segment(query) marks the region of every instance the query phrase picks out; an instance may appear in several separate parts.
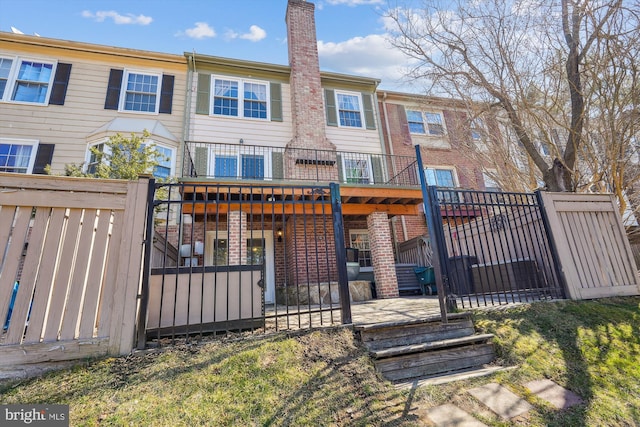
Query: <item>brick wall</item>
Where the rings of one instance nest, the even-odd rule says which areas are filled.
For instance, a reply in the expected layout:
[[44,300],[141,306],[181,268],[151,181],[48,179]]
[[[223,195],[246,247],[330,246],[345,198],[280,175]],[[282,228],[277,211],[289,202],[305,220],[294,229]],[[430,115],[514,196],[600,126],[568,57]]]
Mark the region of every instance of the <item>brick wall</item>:
[[399,296],[398,285],[396,274],[394,257],[389,222],[386,212],[375,212],[367,216],[367,227],[369,231],[369,236],[371,248],[372,262],[374,268],[375,280],[375,284],[378,298],[391,298]]
[[291,68],[290,81],[291,104],[293,127],[293,139],[289,142],[288,147],[296,147],[335,150],[335,146],[326,138],[324,105],[317,48],[316,30],[314,12],[314,4],[303,0],[289,0],[286,15],[287,32],[289,52],[289,64]]
[[327,282],[337,280],[337,273],[335,253],[335,241],[333,233],[333,225],[330,217],[309,216],[297,216],[288,221],[285,228],[285,243],[287,274],[287,285]]

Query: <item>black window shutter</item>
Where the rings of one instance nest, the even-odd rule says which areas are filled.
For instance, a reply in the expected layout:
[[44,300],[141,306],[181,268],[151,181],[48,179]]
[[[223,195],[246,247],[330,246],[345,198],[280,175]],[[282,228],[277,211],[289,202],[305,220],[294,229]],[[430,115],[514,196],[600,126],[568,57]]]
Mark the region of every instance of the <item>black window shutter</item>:
[[325,89],[325,98],[326,118],[328,126],[338,126],[337,117],[337,112],[336,108],[335,95],[334,91],[329,89]]
[[38,147],[34,164],[32,174],[45,174],[45,168],[47,165],[51,165],[55,144],[38,144]]
[[58,63],[57,65],[53,83],[52,90],[49,101],[49,105],[64,105],[72,64]]
[[210,111],[210,97],[211,75],[199,73],[198,76],[198,84],[196,102],[196,114],[203,114],[208,115]]
[[174,81],[175,77],[172,75],[163,75],[162,80],[161,93],[160,100],[159,113],[171,114],[172,110],[172,99],[173,95]]
[[271,121],[283,122],[282,108],[282,104],[281,83],[271,83],[270,86],[271,108]]
[[123,75],[123,70],[115,69],[111,69],[108,84],[107,91],[104,108],[106,109],[117,110],[119,102],[121,88]]
[[365,125],[366,129],[376,130],[375,117],[373,107],[372,98],[370,94],[366,93],[362,93],[361,96],[362,96],[364,113]]

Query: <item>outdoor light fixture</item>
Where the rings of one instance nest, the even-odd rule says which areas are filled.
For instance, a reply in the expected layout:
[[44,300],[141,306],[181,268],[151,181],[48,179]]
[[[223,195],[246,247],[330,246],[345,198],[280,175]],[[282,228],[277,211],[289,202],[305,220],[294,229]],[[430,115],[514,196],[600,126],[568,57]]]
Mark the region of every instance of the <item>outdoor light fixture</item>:
[[240,144],[243,144],[244,142],[243,138],[240,138],[239,141]]
[[277,232],[277,234],[278,242],[282,242],[282,236],[283,234],[282,229],[278,229]]

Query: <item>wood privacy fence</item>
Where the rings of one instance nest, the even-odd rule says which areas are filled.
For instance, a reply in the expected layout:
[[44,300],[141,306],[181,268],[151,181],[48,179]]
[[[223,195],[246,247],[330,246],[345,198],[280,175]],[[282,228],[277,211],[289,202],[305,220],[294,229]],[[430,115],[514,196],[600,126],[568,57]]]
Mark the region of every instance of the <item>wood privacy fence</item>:
[[597,194],[541,193],[543,202],[558,255],[561,270],[566,282],[568,296],[572,299],[583,299],[630,295],[638,295],[640,291],[640,282],[632,251],[613,195]]
[[127,354],[133,349],[138,298],[142,268],[147,199],[149,180],[145,178],[132,182],[109,180],[25,175],[0,173],[0,318],[4,326],[0,340],[0,370],[9,370],[35,363],[67,360],[111,354]]

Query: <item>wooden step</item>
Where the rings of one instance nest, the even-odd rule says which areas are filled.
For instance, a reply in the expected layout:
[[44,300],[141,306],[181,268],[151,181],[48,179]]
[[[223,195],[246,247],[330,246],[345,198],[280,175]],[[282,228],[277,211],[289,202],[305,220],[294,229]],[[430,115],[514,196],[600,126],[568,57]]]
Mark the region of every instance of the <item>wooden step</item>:
[[448,323],[442,323],[440,316],[436,316],[419,320],[404,322],[390,322],[372,325],[367,325],[355,328],[365,346],[370,350],[379,350],[403,346],[407,346],[435,341],[465,337],[474,334],[475,330],[469,314],[464,313],[448,316]]
[[495,357],[493,344],[485,342],[458,347],[414,353],[374,360],[375,367],[384,377],[391,381],[400,381],[417,378],[422,378],[456,372],[471,368],[479,368],[492,362]]
[[491,340],[495,336],[492,334],[477,334],[475,335],[465,336],[460,338],[444,339],[416,344],[400,346],[378,350],[370,351],[370,354],[376,359],[382,359],[397,356],[430,351],[447,348],[452,348],[466,346],[472,344],[485,343]]

